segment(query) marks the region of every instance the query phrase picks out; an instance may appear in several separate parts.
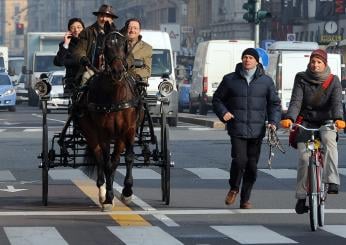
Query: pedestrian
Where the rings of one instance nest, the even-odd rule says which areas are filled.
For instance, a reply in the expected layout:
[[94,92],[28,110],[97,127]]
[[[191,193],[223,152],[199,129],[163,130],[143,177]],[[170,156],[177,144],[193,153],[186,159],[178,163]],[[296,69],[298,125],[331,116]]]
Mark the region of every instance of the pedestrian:
[[268,121],[267,127],[276,130],[281,117],[281,102],[278,96],[276,88],[272,79],[265,74],[262,64],[259,61],[259,55],[255,48],[249,48],[243,51],[241,58],[242,62],[237,64],[235,71],[224,76],[222,81],[215,92],[212,100],[213,110],[221,121],[227,124],[227,128],[231,141],[231,155],[232,159],[230,171],[230,177],[229,181],[230,189],[225,200],[226,205],[230,205],[234,203],[240,189],[240,208],[244,209],[248,209],[252,207],[250,200],[251,191],[257,177],[257,165],[261,149],[262,140],[265,135],[266,127],[266,121]]
[[88,65],[91,64],[96,68],[102,71],[105,65],[104,63],[103,48],[104,35],[105,33],[104,28],[107,21],[112,29],[113,30],[117,30],[114,23],[114,19],[119,18],[113,13],[113,9],[111,5],[102,4],[97,12],[93,12],[93,15],[97,16],[96,22],[89,26],[84,29],[80,34],[80,39],[75,50],[74,54],[76,58],[80,63],[83,67],[82,68],[77,75],[82,81],[82,84],[89,79],[93,75],[92,71],[88,69]]
[[[328,194],[337,194],[340,182],[338,168],[337,131],[335,127],[329,127],[323,126],[327,120],[331,120],[335,121],[336,127],[340,129],[345,128],[345,123],[343,120],[342,95],[342,88],[338,77],[332,74],[327,61],[327,53],[321,49],[317,49],[311,53],[309,62],[305,71],[296,74],[291,98],[287,113],[284,120],[281,121],[281,126],[285,128],[290,128],[292,124],[300,116],[300,123],[304,126],[311,128],[321,128],[320,135],[324,151],[324,171],[323,182],[329,183]],[[296,213],[302,214],[308,211],[308,207],[306,207],[308,164],[309,154],[306,150],[305,142],[310,138],[310,134],[303,130],[299,130],[297,136],[298,164],[296,191],[296,195],[297,202],[295,208]]]
[[[135,18],[132,18],[127,20],[123,29],[125,33],[128,40],[127,43],[127,60],[130,70],[133,70],[137,79],[138,80],[143,82],[148,83],[148,79],[151,75],[152,57],[152,47],[147,43],[142,40],[142,36],[140,35],[141,27],[141,23],[139,19]],[[139,68],[133,67],[133,59],[143,60],[143,66]]]
[[73,55],[72,55],[79,39],[80,32],[84,29],[84,25],[83,21],[79,18],[71,18],[68,22],[68,31],[64,34],[64,39],[59,45],[59,49],[54,59],[54,64],[57,66],[65,66],[66,70],[66,74],[64,80],[64,93],[72,93],[75,89],[79,87],[79,82],[76,78],[76,74],[80,68],[79,60],[75,59]]

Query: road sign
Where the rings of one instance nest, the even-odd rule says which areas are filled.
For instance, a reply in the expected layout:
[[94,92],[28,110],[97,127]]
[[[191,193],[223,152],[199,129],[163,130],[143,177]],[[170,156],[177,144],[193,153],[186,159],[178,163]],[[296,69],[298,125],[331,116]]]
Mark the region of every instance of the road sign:
[[168,33],[171,41],[173,51],[180,52],[181,39],[180,34],[180,25],[178,24],[161,24],[160,26],[160,30]]
[[269,64],[269,57],[267,53],[264,49],[260,48],[256,48],[256,50],[258,53],[260,57],[260,63],[262,63],[263,67],[266,69]]
[[292,33],[288,33],[287,36],[287,41],[296,41],[296,34]]

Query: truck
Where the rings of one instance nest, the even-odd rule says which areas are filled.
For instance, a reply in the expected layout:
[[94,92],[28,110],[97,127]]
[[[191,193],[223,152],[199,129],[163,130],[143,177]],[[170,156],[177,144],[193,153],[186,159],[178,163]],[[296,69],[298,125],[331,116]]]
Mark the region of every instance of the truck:
[[[290,102],[294,81],[295,75],[299,72],[305,71],[309,62],[310,56],[312,51],[318,49],[319,47],[318,43],[314,42],[288,41],[280,41],[272,44],[268,49],[269,61],[269,65],[266,72],[275,82],[281,102],[282,112],[283,118],[287,110]],[[328,54],[328,64],[333,74],[341,78],[342,63],[340,54]]]
[[252,48],[256,45],[253,40],[211,40],[199,43],[197,49],[194,61],[194,64],[192,72],[192,79],[189,97],[189,112],[195,114],[199,109],[199,114],[206,115],[211,107],[213,94],[221,82],[224,75],[235,71],[236,65],[241,62],[241,56],[243,51],[248,48]]
[[0,70],[8,71],[8,47],[4,46],[0,46]]
[[141,30],[142,40],[146,42],[152,46],[152,69],[150,78],[148,80],[149,85],[146,90],[147,94],[146,100],[148,101],[149,109],[152,118],[158,118],[160,115],[160,107],[158,101],[157,103],[158,86],[162,80],[162,75],[165,75],[169,77],[170,81],[172,81],[174,90],[170,96],[169,94],[169,104],[167,107],[167,121],[170,126],[177,126],[178,116],[178,94],[174,68],[175,66],[173,53],[171,43],[169,36],[167,32],[156,31],[152,30]]
[[34,86],[42,73],[47,73],[58,70],[64,70],[66,67],[58,67],[53,64],[53,61],[59,47],[59,43],[62,41],[65,33],[63,32],[29,32],[25,34],[24,45],[24,65],[22,71],[25,75],[25,88],[28,89],[28,104],[31,106],[37,106],[39,101],[38,97],[34,90]]

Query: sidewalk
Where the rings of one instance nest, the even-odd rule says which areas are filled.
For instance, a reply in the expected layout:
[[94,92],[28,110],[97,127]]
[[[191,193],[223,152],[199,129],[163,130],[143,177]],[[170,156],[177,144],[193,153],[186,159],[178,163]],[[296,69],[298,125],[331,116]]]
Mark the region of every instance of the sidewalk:
[[195,114],[183,113],[179,113],[178,116],[178,120],[181,122],[189,123],[202,126],[213,128],[225,128],[225,124],[220,121],[216,116],[208,116]]

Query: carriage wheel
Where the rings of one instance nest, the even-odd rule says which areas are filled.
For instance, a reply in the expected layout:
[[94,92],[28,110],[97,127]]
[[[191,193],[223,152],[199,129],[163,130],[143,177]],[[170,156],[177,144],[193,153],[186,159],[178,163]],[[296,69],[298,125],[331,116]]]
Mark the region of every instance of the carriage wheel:
[[42,160],[42,166],[41,164],[42,172],[42,201],[44,206],[47,206],[48,202],[48,173],[49,167],[48,146],[48,128],[46,116],[47,116],[47,102],[46,100],[42,100],[42,107],[43,121],[42,125],[43,130],[42,137],[42,156],[41,154]]

